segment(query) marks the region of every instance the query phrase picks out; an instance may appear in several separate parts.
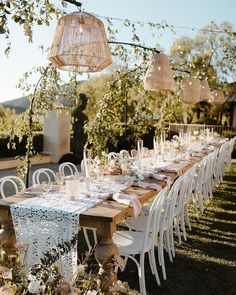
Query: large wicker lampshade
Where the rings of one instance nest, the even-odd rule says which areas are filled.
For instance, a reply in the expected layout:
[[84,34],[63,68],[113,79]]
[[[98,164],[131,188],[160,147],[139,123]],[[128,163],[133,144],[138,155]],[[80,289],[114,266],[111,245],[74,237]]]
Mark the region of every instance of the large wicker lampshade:
[[180,91],[180,95],[183,102],[187,104],[194,104],[199,102],[200,100],[200,80],[195,78],[191,78],[191,77],[189,78],[184,78],[181,83]]
[[151,90],[155,91],[162,90],[168,90],[172,91],[174,88],[174,75],[172,70],[170,66],[168,56],[162,53],[153,53],[151,61],[144,78],[144,89],[147,90]]
[[48,58],[54,65],[62,70],[82,72],[96,72],[102,70],[112,63],[110,51],[104,27],[103,22],[96,17],[88,13],[80,11],[78,11],[66,15],[60,18],[57,26],[52,45],[50,49]]
[[223,92],[224,91],[219,90],[215,90],[211,92],[211,97],[209,101],[212,104],[216,104],[220,105],[224,104],[226,100],[225,101],[225,96]]
[[208,82],[207,80],[201,80],[200,83],[200,99],[201,101],[206,100],[206,101],[210,99],[211,95],[211,94]]

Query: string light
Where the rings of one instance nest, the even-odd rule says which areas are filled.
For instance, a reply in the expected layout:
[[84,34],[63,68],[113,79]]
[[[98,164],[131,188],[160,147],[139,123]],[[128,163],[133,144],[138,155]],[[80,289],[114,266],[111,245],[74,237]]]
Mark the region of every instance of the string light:
[[[164,29],[165,29],[165,27],[169,27],[171,29],[175,28],[176,29],[180,29],[191,30],[192,32],[197,31],[208,32],[225,34],[227,33],[231,33],[235,36],[236,36],[236,32],[224,30],[205,29],[198,28],[194,27],[184,26],[179,26],[169,25],[166,21],[162,21],[162,23],[147,22],[130,20],[131,19],[126,19],[111,17],[104,16],[100,15],[96,15],[97,17],[105,19],[109,21],[110,20],[120,21],[124,22],[127,21],[132,24],[147,25],[154,24],[152,25],[158,26]],[[163,25],[165,25],[165,26],[164,28]]]

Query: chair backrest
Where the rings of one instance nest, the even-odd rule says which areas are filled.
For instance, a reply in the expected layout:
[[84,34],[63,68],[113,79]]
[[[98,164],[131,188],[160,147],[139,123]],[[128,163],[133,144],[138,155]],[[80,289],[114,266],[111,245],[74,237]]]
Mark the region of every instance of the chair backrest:
[[1,198],[6,198],[6,197],[14,194],[18,194],[21,191],[25,189],[25,185],[24,183],[19,177],[15,176],[5,176],[0,179],[0,194]]
[[188,176],[185,181],[187,182],[186,187],[185,195],[184,200],[184,204],[187,204],[188,203],[190,198],[192,194],[194,181],[195,176],[196,172],[196,164],[194,164],[189,170]]
[[217,149],[213,152],[212,161],[212,177],[216,175],[217,162],[219,151],[219,149]]
[[179,188],[175,193],[177,194],[175,208],[174,212],[174,216],[178,217],[183,209],[184,203],[185,203],[185,199],[188,187],[189,180],[189,176],[191,172],[191,171],[189,168],[182,176],[181,183]]
[[147,244],[147,240],[149,236],[150,232],[152,232],[152,241],[153,245],[156,239],[157,233],[159,229],[159,226],[162,209],[163,209],[164,199],[168,190],[168,187],[166,187],[160,191],[156,196],[151,206],[145,227],[143,243],[142,247],[142,251],[146,252],[145,251]]
[[56,175],[53,170],[52,170],[48,168],[41,168],[34,171],[34,172],[32,176],[32,181],[33,185],[35,184],[39,184],[45,181],[48,183],[55,182],[56,180]]
[[198,171],[196,178],[196,190],[197,190],[201,189],[204,182],[205,172],[207,158],[205,157],[204,157],[199,164],[198,168],[197,172]]
[[132,149],[131,152],[131,157],[135,158],[137,156],[138,152],[136,149]]
[[220,149],[219,152],[218,158],[217,165],[224,165],[224,162],[227,157],[228,150],[230,142],[227,142],[223,144]]
[[77,168],[73,163],[69,162],[65,162],[59,165],[59,175],[65,177],[63,176],[67,176],[74,175],[76,173],[78,173],[78,169]]
[[167,226],[169,227],[173,225],[174,216],[177,198],[180,193],[181,193],[181,186],[185,180],[185,175],[183,174],[175,181],[170,190],[168,194],[165,198],[164,205],[164,215],[163,219],[162,219],[164,223],[167,222]]
[[116,159],[118,154],[114,152],[110,152],[108,155],[108,162],[109,162],[114,159]]
[[127,150],[121,150],[120,152],[120,156],[123,158],[130,158],[130,154],[129,153]]
[[236,136],[234,137],[230,140],[229,147],[228,152],[229,150],[230,158],[233,151],[234,145],[236,140]]

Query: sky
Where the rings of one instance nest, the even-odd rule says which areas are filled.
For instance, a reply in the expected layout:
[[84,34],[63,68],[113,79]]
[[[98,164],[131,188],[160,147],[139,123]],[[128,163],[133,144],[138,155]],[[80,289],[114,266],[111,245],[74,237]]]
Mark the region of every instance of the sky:
[[[236,0],[196,0],[133,0],[121,0],[117,1],[113,0],[81,0],[83,9],[87,12],[93,13],[102,16],[106,16],[116,18],[129,19],[134,21],[151,22],[159,23],[164,20],[169,24],[175,26],[175,35],[169,30],[162,31],[155,41],[145,29],[138,33],[145,45],[152,48],[158,42],[167,54],[175,39],[184,36],[193,37],[197,30],[186,29],[181,27],[201,28],[214,20],[218,25],[225,21],[230,22],[233,26],[234,31],[236,31]],[[18,98],[25,94],[20,90],[16,88],[20,78],[22,78],[23,74],[35,67],[48,64],[47,56],[42,54],[38,47],[42,45],[46,48],[51,46],[52,41],[57,22],[56,20],[51,23],[49,27],[45,26],[35,27],[33,31],[33,43],[28,43],[28,39],[24,36],[23,29],[14,23],[10,23],[12,49],[9,58],[5,56],[4,51],[6,44],[4,37],[0,34],[0,102]],[[130,41],[130,36],[125,30],[119,34],[119,41]],[[75,6],[69,4],[67,10],[69,12],[76,11]],[[119,28],[123,23],[115,20],[114,24]]]

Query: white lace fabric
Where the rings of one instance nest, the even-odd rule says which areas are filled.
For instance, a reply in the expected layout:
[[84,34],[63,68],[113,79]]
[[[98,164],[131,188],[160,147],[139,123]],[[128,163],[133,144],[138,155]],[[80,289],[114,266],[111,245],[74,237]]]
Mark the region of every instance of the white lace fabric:
[[[65,242],[70,242],[74,236],[78,233],[79,227],[79,220],[80,214],[102,201],[94,198],[82,199],[72,201],[64,199],[58,199],[49,195],[45,197],[37,197],[28,199],[17,204],[11,205],[10,209],[13,221],[17,242],[23,241],[27,243],[28,247],[23,261],[21,261],[24,265],[26,270],[28,270],[37,263],[39,263],[45,252],[56,246]],[[59,264],[61,267],[61,274],[69,281],[71,281],[77,265],[77,245],[75,245],[70,252],[61,257]]]

